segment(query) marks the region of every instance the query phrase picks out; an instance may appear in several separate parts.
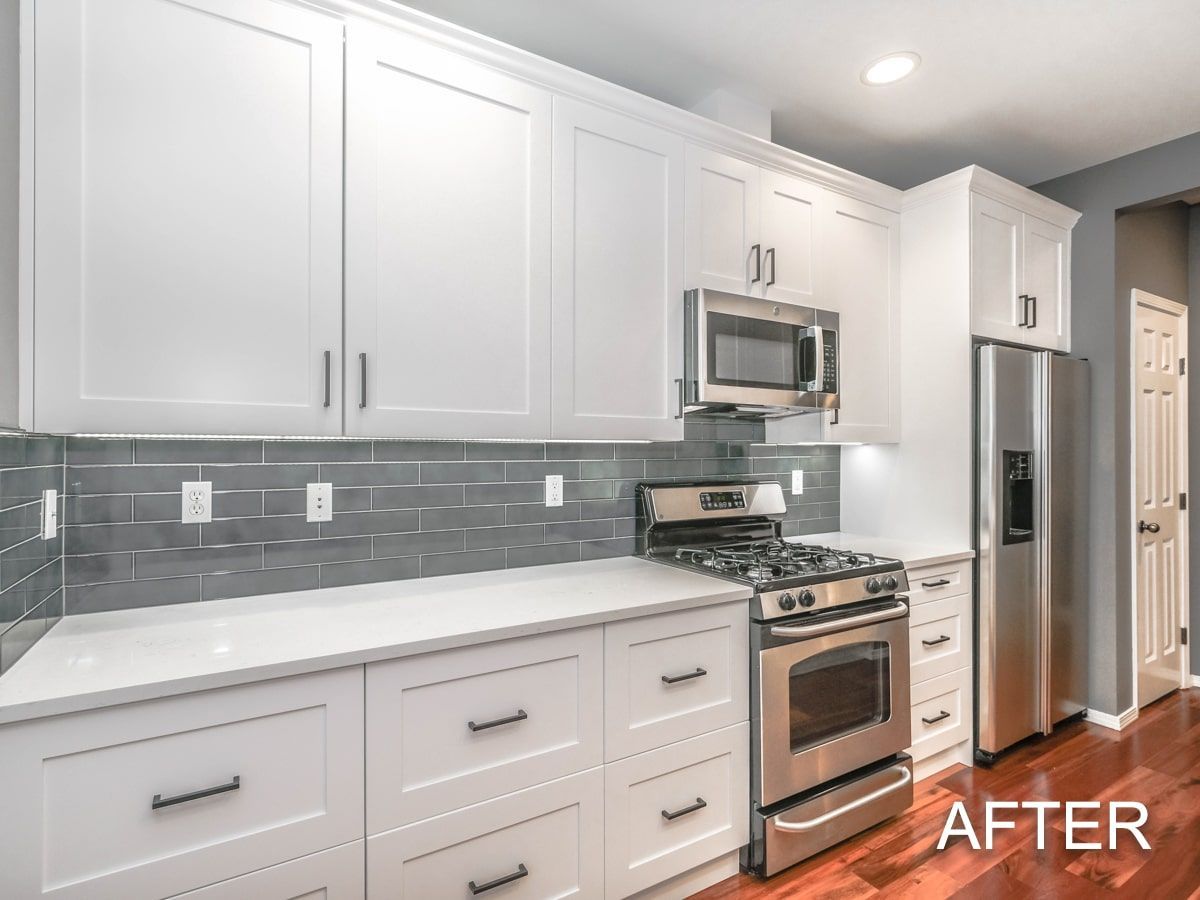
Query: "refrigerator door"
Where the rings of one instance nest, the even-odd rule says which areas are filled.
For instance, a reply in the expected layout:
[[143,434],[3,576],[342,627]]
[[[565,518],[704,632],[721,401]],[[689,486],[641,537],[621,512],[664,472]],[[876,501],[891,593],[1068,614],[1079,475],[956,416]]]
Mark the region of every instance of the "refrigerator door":
[[1042,631],[1042,596],[1040,588],[1041,476],[1043,461],[1038,451],[1042,380],[1038,372],[1041,361],[1037,352],[989,345],[978,349],[977,441],[978,661],[976,672],[977,749],[992,755],[1043,728]]
[[1089,511],[1088,456],[1089,367],[1087,362],[1046,353],[1042,355],[1042,370],[1046,391],[1042,422],[1044,449],[1042,521],[1042,571],[1044,620],[1048,623],[1043,639],[1044,716],[1041,730],[1048,733],[1054,724],[1082,711],[1087,706],[1088,602],[1089,581],[1087,527]]

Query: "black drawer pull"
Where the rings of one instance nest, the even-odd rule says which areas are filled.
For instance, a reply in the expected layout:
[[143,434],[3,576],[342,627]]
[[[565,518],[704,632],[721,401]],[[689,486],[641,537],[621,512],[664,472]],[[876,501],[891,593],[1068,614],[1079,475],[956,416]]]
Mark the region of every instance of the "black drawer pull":
[[231,782],[213,787],[165,798],[160,794],[156,794],[153,798],[151,806],[153,810],[176,805],[240,789],[240,776],[234,776]]
[[935,646],[948,641],[951,639],[949,635],[942,635],[937,638],[932,640],[922,639],[922,644],[928,647]]
[[673,684],[707,675],[707,670],[697,667],[694,672],[673,676],[669,676],[665,675],[661,676],[662,682],[666,684]]
[[695,804],[689,806],[673,812],[669,812],[665,809],[661,811],[662,817],[669,821],[673,820],[705,808],[708,804],[703,799],[698,797]]
[[930,582],[921,582],[923,588],[933,588],[945,586],[952,582],[948,579],[940,579]]
[[478,723],[471,721],[467,722],[469,729],[473,732],[477,732],[495,727],[513,723],[527,719],[529,715],[522,709],[518,709],[517,713],[511,716],[506,717],[486,722]]
[[474,896],[513,882],[521,878],[525,877],[530,873],[523,863],[518,865],[517,871],[477,886],[476,881],[469,881],[468,886]]
[[922,717],[922,721],[927,725],[932,725],[949,717],[950,713],[944,710],[934,717]]

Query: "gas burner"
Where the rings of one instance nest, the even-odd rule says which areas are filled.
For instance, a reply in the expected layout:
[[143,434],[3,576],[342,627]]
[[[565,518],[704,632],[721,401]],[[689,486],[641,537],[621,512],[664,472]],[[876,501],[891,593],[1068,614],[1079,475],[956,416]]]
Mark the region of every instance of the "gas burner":
[[740,577],[758,584],[781,579],[835,573],[845,573],[878,565],[881,561],[871,554],[839,550],[823,546],[798,544],[785,541],[780,538],[769,539],[704,547],[681,547],[674,550],[674,560],[680,563],[706,568],[725,575]]

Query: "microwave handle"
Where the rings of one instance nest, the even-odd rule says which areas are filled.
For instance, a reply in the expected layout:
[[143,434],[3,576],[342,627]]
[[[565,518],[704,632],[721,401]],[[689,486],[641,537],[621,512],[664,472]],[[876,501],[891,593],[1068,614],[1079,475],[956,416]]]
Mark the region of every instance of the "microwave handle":
[[815,343],[817,360],[816,367],[817,379],[803,383],[802,388],[807,391],[820,391],[823,386],[823,378],[820,377],[823,369],[824,330],[821,326],[815,325],[806,328],[803,334],[804,338],[813,338]]

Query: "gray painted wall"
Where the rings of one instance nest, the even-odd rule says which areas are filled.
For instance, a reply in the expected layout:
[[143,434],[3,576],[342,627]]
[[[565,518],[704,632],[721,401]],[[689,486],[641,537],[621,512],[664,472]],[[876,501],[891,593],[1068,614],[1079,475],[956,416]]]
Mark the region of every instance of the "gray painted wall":
[[[1200,311],[1200,205],[1190,208],[1189,221],[1189,259],[1188,300],[1189,306]],[[1190,570],[1190,621],[1192,634],[1200,633],[1195,629],[1200,628],[1200,515],[1194,522],[1190,519],[1190,537],[1189,558],[1192,562]],[[1193,496],[1200,497],[1196,491],[1200,486],[1200,437],[1192,438],[1193,434],[1200,435],[1200,386],[1189,392],[1189,472],[1192,480]],[[1200,364],[1200,356],[1193,351],[1200,348],[1200,318],[1189,323],[1192,329],[1189,335],[1189,356]],[[1200,675],[1200,648],[1193,642],[1190,655],[1192,674]]]
[[0,426],[16,427],[18,415],[17,371],[17,251],[18,179],[18,120],[19,100],[18,59],[19,37],[19,0],[0,0]]
[[[1130,577],[1131,563],[1127,533],[1131,517],[1129,498],[1129,297],[1117,294],[1115,254],[1117,210],[1200,186],[1200,137],[1198,133],[1034,186],[1035,190],[1079,210],[1083,214],[1073,233],[1072,276],[1072,353],[1092,361],[1091,460],[1092,519],[1089,524],[1092,597],[1090,636],[1090,707],[1117,715],[1133,705],[1132,641]],[[1189,355],[1199,360],[1200,328],[1194,328]]]

